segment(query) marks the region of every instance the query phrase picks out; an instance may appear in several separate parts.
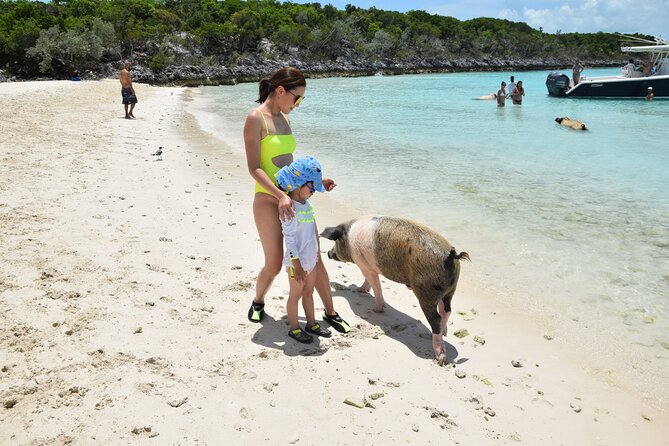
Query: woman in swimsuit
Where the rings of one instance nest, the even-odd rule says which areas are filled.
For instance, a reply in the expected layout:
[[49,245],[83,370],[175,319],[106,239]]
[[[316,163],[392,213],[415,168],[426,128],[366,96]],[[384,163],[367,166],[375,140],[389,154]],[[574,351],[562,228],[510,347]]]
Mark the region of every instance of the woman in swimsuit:
[[[302,73],[297,68],[287,67],[277,71],[268,79],[261,79],[259,86],[259,97],[257,101],[261,105],[248,113],[244,128],[244,140],[249,173],[256,182],[253,209],[254,218],[263,250],[265,263],[257,277],[256,286],[256,294],[248,313],[249,321],[260,322],[264,315],[264,298],[274,279],[281,271],[283,256],[283,244],[281,220],[291,219],[294,214],[291,199],[277,187],[275,175],[281,168],[292,162],[296,143],[286,116],[299,105],[305,95],[306,81]],[[328,275],[319,254],[315,287],[325,307],[324,319],[340,332],[348,332],[351,328],[334,310]],[[325,178],[322,182],[328,192],[336,186],[333,180]]]

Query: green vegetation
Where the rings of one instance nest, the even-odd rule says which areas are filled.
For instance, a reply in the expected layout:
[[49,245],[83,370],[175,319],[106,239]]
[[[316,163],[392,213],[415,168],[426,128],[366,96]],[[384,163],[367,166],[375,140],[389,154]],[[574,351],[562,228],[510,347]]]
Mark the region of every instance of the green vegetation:
[[302,60],[308,63],[355,59],[371,63],[378,61],[423,61],[428,65],[437,61],[478,58],[522,61],[531,58],[619,60],[619,36],[606,33],[545,33],[522,23],[486,18],[463,21],[419,11],[395,12],[374,8],[364,9],[349,5],[342,11],[330,5],[282,3],[272,0],[57,0],[46,2],[0,0],[0,69],[21,77],[47,76],[64,77],[77,70],[99,71],[104,65],[127,59],[138,61],[158,72],[170,65],[213,65],[234,66],[239,60],[251,58]]

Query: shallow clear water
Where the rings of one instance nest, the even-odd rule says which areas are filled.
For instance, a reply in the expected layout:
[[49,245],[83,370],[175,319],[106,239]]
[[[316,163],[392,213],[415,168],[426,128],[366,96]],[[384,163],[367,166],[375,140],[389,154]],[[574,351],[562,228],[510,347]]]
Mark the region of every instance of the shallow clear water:
[[[290,117],[298,143],[297,155],[314,154],[338,185],[335,197],[363,213],[380,213],[407,216],[439,230],[460,250],[468,250],[474,262],[462,271],[497,293],[551,319],[583,347],[604,355],[623,354],[632,363],[660,362],[660,369],[641,378],[653,381],[655,372],[666,376],[669,332],[669,101],[565,99],[548,97],[544,83],[548,71],[509,73],[462,73],[309,80],[304,102]],[[236,86],[199,88],[191,107],[204,128],[242,149],[241,134],[244,118],[257,96],[257,84],[244,84]],[[473,99],[496,91],[502,79],[508,82],[510,73],[523,82],[526,93],[522,106],[497,107],[494,101]],[[568,130],[553,121],[562,115],[586,122],[589,132]],[[586,69],[585,76],[615,74],[617,69]]]

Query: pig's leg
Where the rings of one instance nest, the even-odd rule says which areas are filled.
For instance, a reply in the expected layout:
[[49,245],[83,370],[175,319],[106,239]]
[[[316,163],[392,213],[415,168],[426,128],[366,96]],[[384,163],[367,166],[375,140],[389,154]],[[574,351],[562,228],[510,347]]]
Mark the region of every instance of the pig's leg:
[[441,330],[444,336],[446,336],[448,328],[447,326],[449,318],[451,314],[451,304],[453,293],[444,297],[438,304],[438,310],[441,317]]
[[370,284],[368,280],[366,278],[364,282],[359,288],[358,286],[358,292],[364,293],[368,293],[370,290]]
[[371,286],[375,299],[375,305],[372,311],[379,312],[377,313],[383,312],[385,304],[383,296],[382,291],[379,274],[372,269],[364,269],[360,268],[365,278],[365,282],[361,288],[367,285],[367,292]]
[[417,292],[416,294],[419,300],[420,305],[427,319],[432,331],[432,345],[435,356],[439,364],[442,365],[446,362],[446,352],[443,338],[442,323],[441,324],[442,318],[437,310],[437,306],[434,299],[431,296]]

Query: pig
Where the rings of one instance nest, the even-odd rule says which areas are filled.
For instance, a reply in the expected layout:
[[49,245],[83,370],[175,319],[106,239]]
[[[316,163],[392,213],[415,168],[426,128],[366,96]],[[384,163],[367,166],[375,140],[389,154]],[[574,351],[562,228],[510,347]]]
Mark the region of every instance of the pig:
[[588,130],[585,124],[577,120],[574,120],[568,117],[558,117],[554,120],[561,125],[575,130]]
[[432,345],[437,361],[442,365],[446,360],[445,346],[443,336],[447,334],[447,324],[451,311],[451,303],[458,281],[460,269],[460,259],[470,260],[468,253],[464,252],[458,254],[446,239],[431,229],[407,219],[387,216],[365,216],[336,226],[325,228],[321,234],[324,238],[335,241],[335,245],[328,253],[328,258],[338,261],[355,263],[360,269],[365,279],[359,291],[368,292],[372,288],[375,299],[374,311],[382,312],[385,304],[379,277],[379,273],[392,281],[404,284],[414,292],[429,323],[432,333]]

